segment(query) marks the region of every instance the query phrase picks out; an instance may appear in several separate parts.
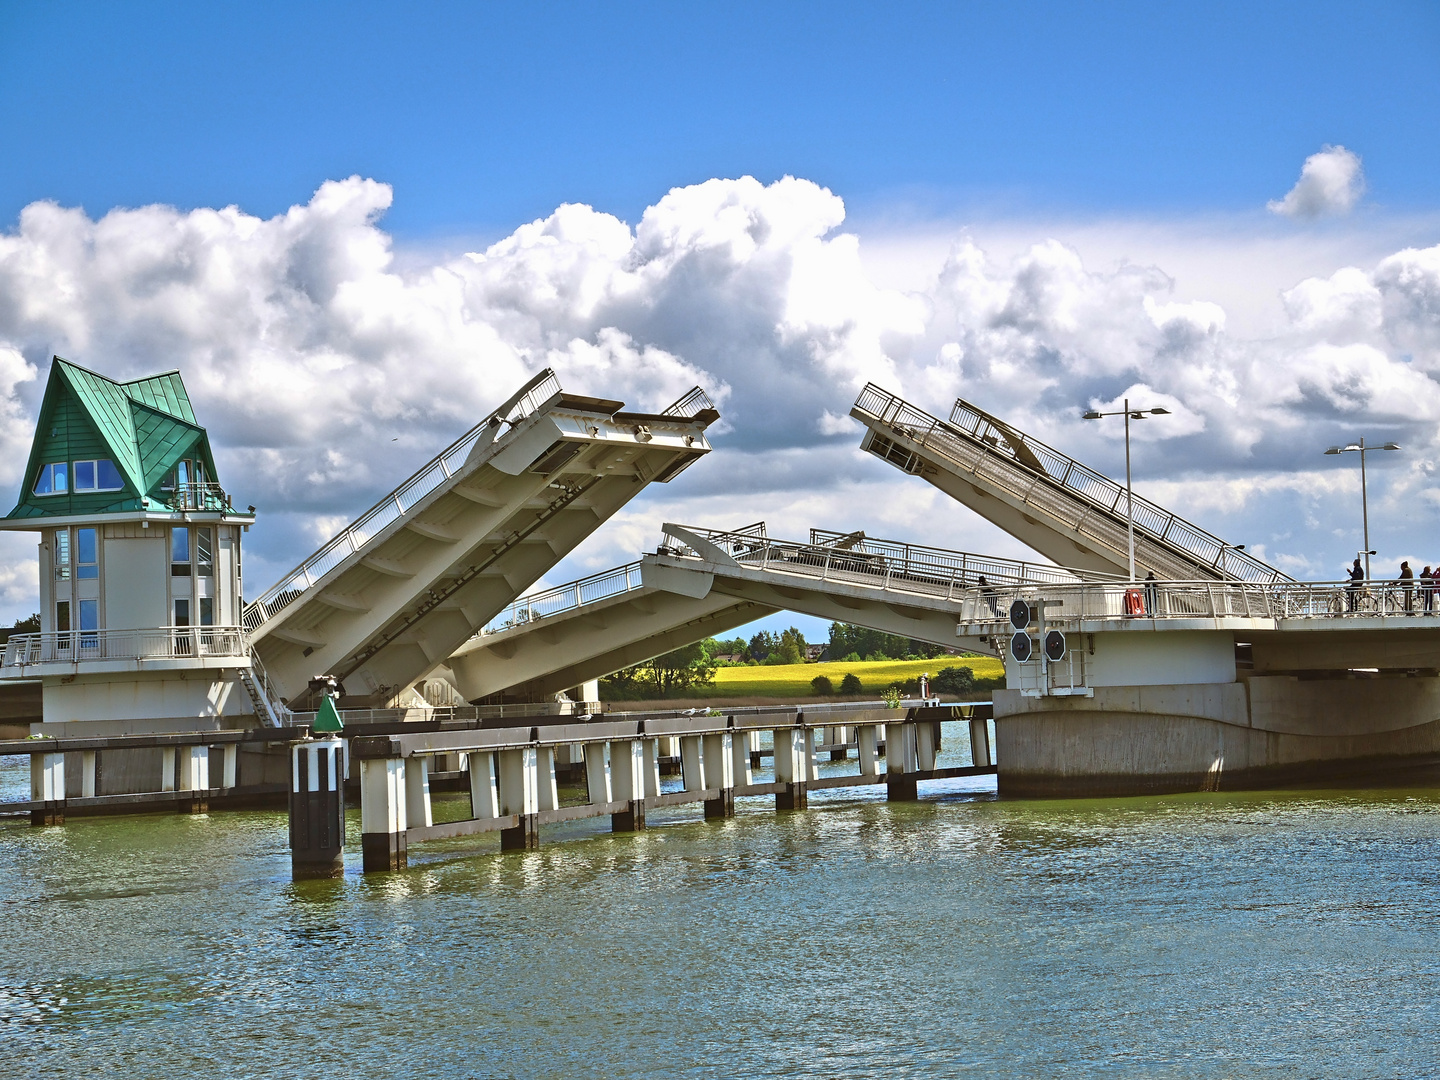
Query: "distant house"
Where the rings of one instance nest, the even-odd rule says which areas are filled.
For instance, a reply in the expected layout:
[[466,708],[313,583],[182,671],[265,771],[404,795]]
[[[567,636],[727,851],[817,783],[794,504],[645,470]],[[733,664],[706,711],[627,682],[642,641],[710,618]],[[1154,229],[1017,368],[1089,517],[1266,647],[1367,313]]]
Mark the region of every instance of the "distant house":
[[719,663],[723,662],[730,663],[744,663],[744,653],[717,653],[711,658],[714,662]]
[[828,644],[807,644],[805,648],[805,660],[808,662],[822,661],[828,658]]

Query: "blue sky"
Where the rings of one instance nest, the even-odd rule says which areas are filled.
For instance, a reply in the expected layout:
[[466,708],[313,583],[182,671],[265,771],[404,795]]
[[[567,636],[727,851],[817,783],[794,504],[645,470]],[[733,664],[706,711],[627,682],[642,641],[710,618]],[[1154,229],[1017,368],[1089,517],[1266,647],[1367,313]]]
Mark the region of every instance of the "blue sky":
[[[1124,469],[1117,436],[1078,423],[1078,408],[1132,392],[1175,405],[1175,419],[1136,449],[1140,490],[1301,577],[1335,577],[1354,551],[1359,483],[1322,448],[1363,434],[1407,445],[1372,474],[1371,519],[1385,563],[1440,558],[1440,298],[1440,6],[1432,4],[535,4],[25,4],[0,0],[0,482],[14,488],[51,352],[122,378],[180,366],[217,444],[228,485],[262,510],[246,559],[252,587],[263,587],[465,428],[542,362],[558,366],[567,385],[650,404],[698,380],[727,394],[713,461],[645,494],[550,576],[552,583],[617,564],[654,545],[662,519],[725,526],[770,517],[774,532],[802,536],[810,524],[1015,556],[1026,552],[982,521],[858,453],[843,416],[859,385],[876,378],[942,415],[959,392],[1114,475]],[[34,545],[0,537],[0,622],[34,610]],[[1311,213],[1273,212],[1317,153],[1340,182]],[[307,411],[302,386],[324,391],[324,416]]]
[[386,224],[400,238],[502,231],[577,199],[632,221],[668,188],[719,176],[804,176],[844,194],[855,213],[951,213],[962,207],[1139,213],[1253,208],[1292,182],[1297,162],[1326,142],[1362,146],[1376,202],[1396,209],[1430,204],[1440,157],[1440,7],[1432,3],[1204,4],[809,4],[8,4],[0,5],[0,131],[7,163],[0,175],[0,223],[41,197],[100,211],[158,201],[183,207],[238,205],[264,218],[284,210],[327,180],[357,173],[393,183],[398,198]]

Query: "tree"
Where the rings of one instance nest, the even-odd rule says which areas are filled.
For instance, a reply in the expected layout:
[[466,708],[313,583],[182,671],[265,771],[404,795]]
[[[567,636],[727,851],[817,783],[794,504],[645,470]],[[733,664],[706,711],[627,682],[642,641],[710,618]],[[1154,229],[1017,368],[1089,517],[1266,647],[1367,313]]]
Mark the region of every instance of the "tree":
[[751,657],[757,661],[763,662],[776,647],[778,643],[773,635],[766,631],[758,631],[750,640],[748,648]]
[[932,658],[944,654],[945,650],[940,646],[930,643],[843,623],[831,623],[829,653],[832,658],[845,657],[852,654],[873,659],[883,659],[913,656],[920,658]]
[[811,688],[816,695],[827,696],[834,694],[834,689],[832,681],[826,676],[822,675],[815,677],[811,682]]
[[858,677],[852,673],[847,673],[842,680],[840,688],[840,693],[850,695],[863,693],[863,687]]
[[696,642],[616,673],[603,680],[603,688],[610,699],[633,697],[642,699],[671,697],[676,692],[711,684],[714,678],[715,668],[703,642]]
[[933,692],[960,695],[972,692],[976,686],[973,671],[970,667],[947,667],[941,669],[930,684]]

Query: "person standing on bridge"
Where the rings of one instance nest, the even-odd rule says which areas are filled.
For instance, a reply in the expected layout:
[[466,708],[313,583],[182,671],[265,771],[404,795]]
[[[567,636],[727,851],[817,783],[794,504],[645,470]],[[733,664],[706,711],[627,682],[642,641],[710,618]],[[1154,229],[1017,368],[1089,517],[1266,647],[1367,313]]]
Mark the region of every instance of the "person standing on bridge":
[[1360,558],[1357,557],[1348,573],[1349,583],[1347,587],[1347,610],[1352,613],[1356,611],[1359,597],[1365,577]]
[[1432,614],[1434,595],[1434,576],[1428,563],[1422,571],[1419,578],[1420,582],[1420,588],[1423,610],[1426,616]]
[[1413,586],[1414,574],[1407,561],[1402,561],[1399,577],[1396,583],[1402,586],[1404,598],[1404,610],[1408,613],[1412,611],[1413,597]]
[[998,616],[998,604],[996,591],[988,582],[984,575],[978,575],[977,582],[982,596],[992,612],[992,617]]
[[1158,588],[1154,571],[1149,570],[1144,580],[1146,612],[1150,618],[1155,618],[1157,611]]

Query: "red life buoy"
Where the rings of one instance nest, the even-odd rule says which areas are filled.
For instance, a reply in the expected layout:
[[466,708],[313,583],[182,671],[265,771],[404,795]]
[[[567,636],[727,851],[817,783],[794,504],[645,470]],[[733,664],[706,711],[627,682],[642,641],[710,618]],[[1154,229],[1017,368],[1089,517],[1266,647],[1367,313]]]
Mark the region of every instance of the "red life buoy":
[[1124,608],[1126,616],[1142,616],[1146,615],[1144,596],[1141,588],[1128,588],[1125,593]]

